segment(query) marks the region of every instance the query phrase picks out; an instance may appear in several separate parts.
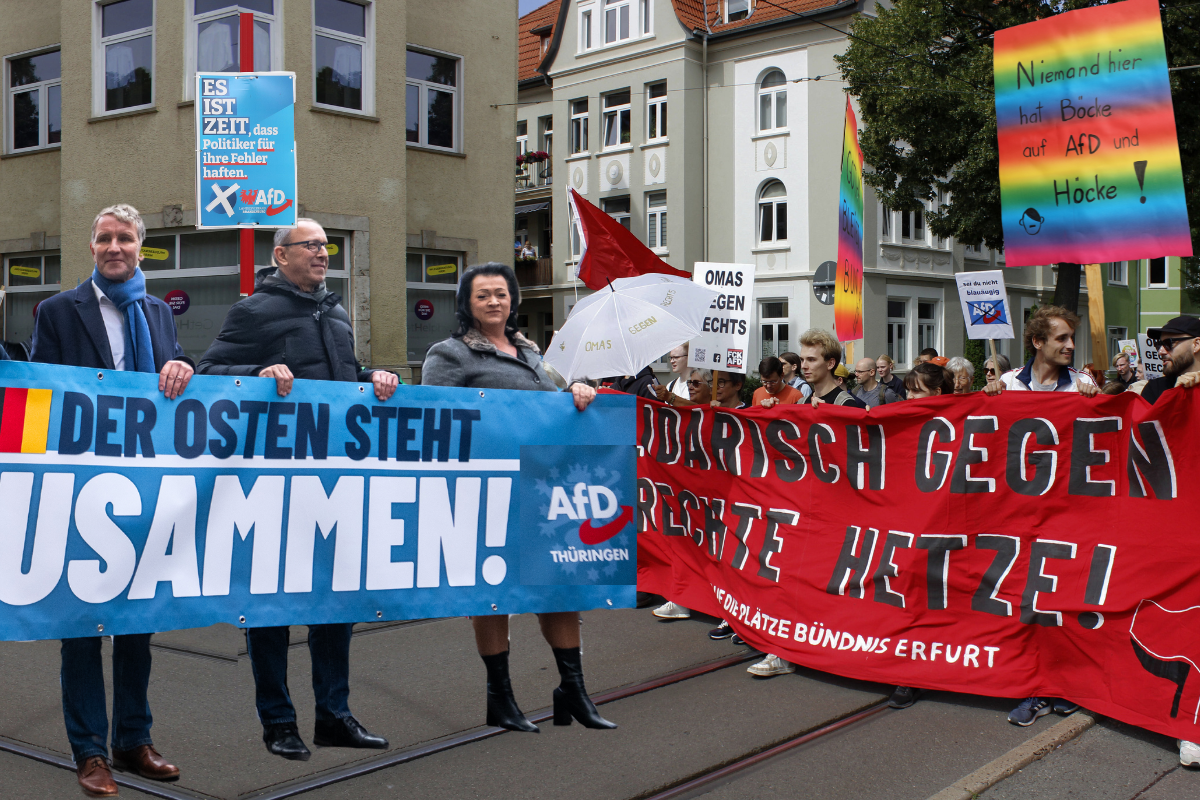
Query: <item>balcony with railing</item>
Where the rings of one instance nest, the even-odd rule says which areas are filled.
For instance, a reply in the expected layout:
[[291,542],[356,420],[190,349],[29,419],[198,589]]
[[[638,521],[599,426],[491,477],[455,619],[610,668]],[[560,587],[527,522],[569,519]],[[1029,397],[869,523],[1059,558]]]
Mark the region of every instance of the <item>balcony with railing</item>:
[[516,191],[521,192],[550,187],[552,183],[552,162],[548,161],[526,164],[517,168],[516,175]]
[[515,262],[515,272],[519,287],[548,286],[553,283],[552,258],[546,257]]

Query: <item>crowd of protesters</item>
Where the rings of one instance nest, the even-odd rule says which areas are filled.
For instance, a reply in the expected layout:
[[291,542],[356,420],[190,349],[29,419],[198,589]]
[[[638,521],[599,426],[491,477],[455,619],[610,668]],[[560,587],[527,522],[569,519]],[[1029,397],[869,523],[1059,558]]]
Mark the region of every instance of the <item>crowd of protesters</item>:
[[[944,395],[963,395],[974,391],[975,365],[964,356],[944,357],[931,347],[922,350],[903,377],[894,374],[895,361],[887,355],[857,360],[851,372],[843,362],[842,345],[827,331],[812,328],[801,335],[799,351],[765,356],[757,366],[760,384],[746,400],[739,396],[746,376],[720,372],[714,400],[711,371],[687,368],[687,345],[672,351],[669,358],[676,378],[667,385],[653,387],[654,398],[679,406],[707,404],[727,408],[764,407],[802,403],[839,405],[867,408]],[[1074,368],[1075,334],[1082,320],[1074,313],[1062,307],[1043,306],[1031,313],[1021,342],[1030,358],[1017,368],[1001,353],[983,361],[983,392],[992,397],[1007,391],[1075,392],[1086,397],[1134,390],[1152,404],[1172,386],[1190,387],[1200,382],[1200,319],[1181,315],[1160,328],[1150,329],[1146,334],[1157,342],[1164,367],[1163,377],[1146,380],[1141,364],[1125,352],[1113,357],[1108,373],[1089,364],[1080,369]],[[1066,716],[1077,710],[1078,705],[1066,698],[1028,697],[1009,713],[1008,722],[1025,727],[1051,712]],[[796,666],[776,654],[769,653],[748,668],[748,673],[763,678],[792,673]],[[922,691],[916,687],[895,686],[888,703],[896,709],[914,705]],[[689,619],[692,611],[668,599],[651,613],[665,620]],[[1180,763],[1200,767],[1200,745],[1182,740],[1179,745]],[[744,644],[726,619],[709,631],[710,638]],[[639,606],[647,605],[639,592]]]

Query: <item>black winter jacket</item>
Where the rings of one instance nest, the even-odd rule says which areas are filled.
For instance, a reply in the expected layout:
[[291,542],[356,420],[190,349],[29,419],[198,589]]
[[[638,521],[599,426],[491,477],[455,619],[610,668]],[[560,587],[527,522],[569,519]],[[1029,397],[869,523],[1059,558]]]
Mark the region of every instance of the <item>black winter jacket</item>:
[[218,375],[255,376],[264,368],[278,364],[286,365],[297,379],[352,381],[370,381],[373,370],[364,369],[355,359],[352,326],[338,294],[325,291],[323,285],[315,293],[304,293],[271,268],[258,272],[254,294],[231,306],[220,332],[197,366],[197,373]]

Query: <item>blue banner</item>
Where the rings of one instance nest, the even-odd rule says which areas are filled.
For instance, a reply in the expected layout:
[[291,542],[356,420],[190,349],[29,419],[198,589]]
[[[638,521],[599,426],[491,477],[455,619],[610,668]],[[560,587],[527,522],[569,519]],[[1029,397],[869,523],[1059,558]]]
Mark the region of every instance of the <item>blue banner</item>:
[[197,185],[198,227],[226,227],[252,225],[271,227],[292,227],[296,221],[297,170],[294,127],[295,77],[293,73],[198,73],[196,77]]
[[377,401],[370,384],[298,381],[287,398],[277,396],[273,379],[196,376],[179,399],[169,402],[157,390],[157,375],[6,362],[0,367],[0,640],[41,639],[172,630],[226,622],[244,627],[632,607],[635,599],[636,541],[632,520],[636,476],[634,397],[601,394],[584,413],[575,410],[570,394],[402,386],[388,402]]

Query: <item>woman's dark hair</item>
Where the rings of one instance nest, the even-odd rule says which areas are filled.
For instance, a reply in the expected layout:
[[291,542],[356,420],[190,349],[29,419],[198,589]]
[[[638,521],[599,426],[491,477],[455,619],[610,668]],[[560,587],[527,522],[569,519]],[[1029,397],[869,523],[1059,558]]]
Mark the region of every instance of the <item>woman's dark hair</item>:
[[457,292],[455,313],[457,321],[457,326],[451,335],[455,338],[460,338],[475,327],[477,322],[473,316],[470,303],[474,279],[479,276],[501,276],[505,278],[511,298],[510,313],[505,323],[505,336],[512,341],[518,331],[517,314],[520,298],[519,288],[513,268],[498,262],[488,262],[483,264],[468,267],[461,278]]
[[928,362],[924,362],[912,368],[905,376],[904,383],[907,390],[911,391],[919,389],[918,378],[925,389],[932,391],[939,388],[942,395],[949,395],[954,393],[953,375],[950,371],[941,366]]

